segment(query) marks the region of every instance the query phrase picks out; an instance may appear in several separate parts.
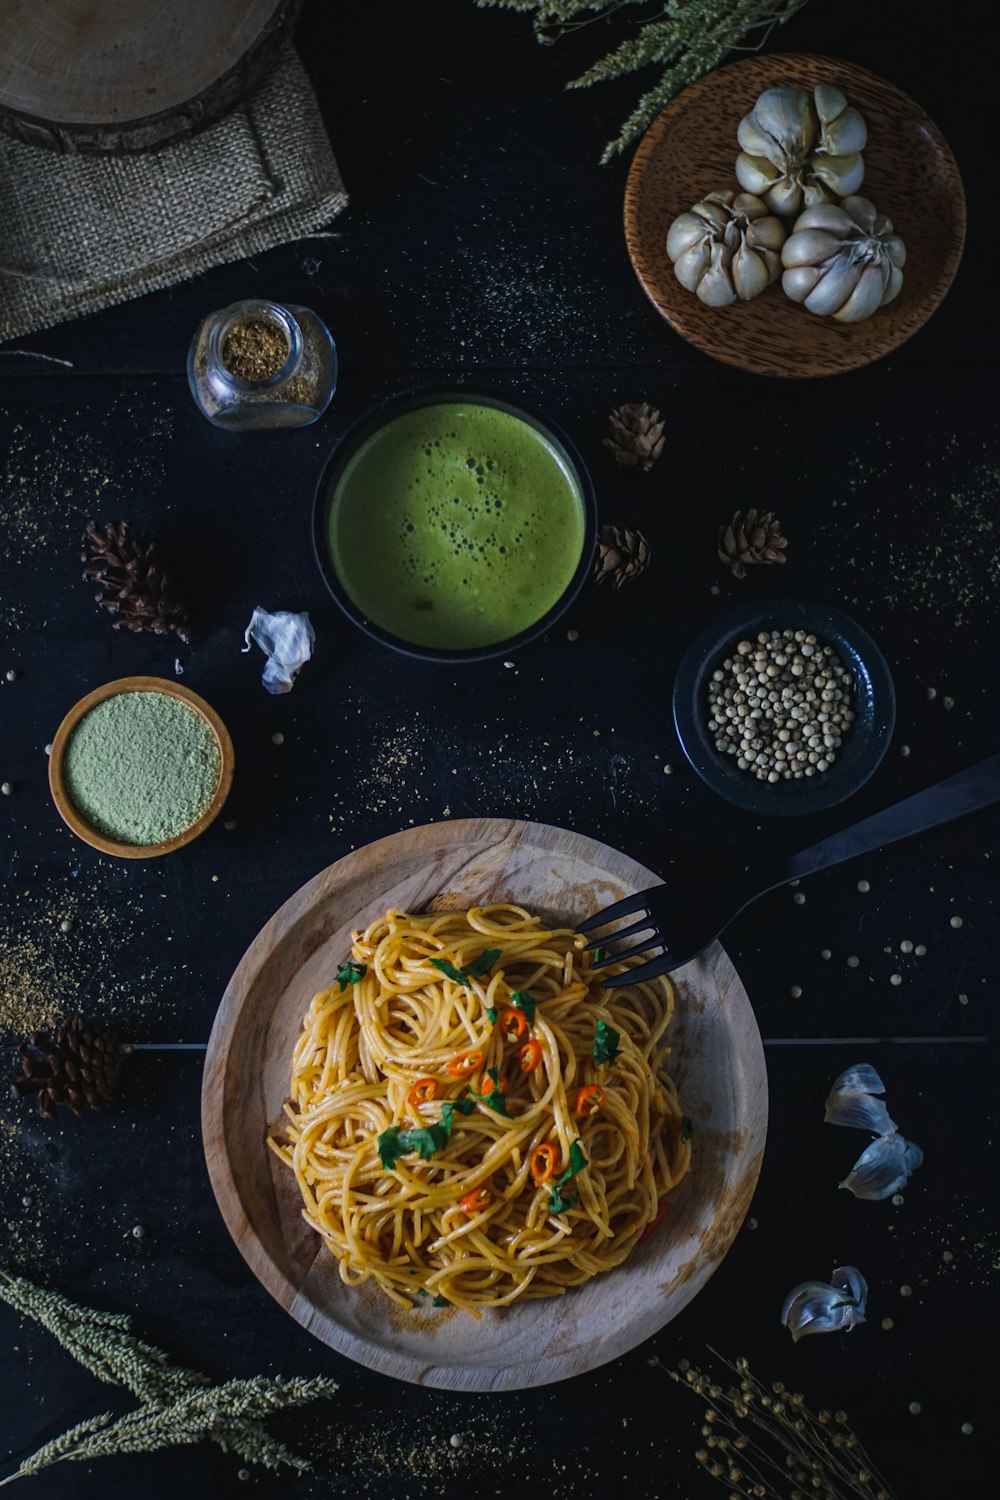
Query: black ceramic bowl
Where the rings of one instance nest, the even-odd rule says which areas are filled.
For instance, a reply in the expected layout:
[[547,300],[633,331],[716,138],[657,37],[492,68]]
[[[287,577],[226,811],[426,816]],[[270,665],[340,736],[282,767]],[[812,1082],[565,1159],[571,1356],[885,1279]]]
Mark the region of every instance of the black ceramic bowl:
[[[449,664],[474,663],[508,655],[546,632],[565,612],[581,590],[589,575],[597,539],[597,504],[590,475],[574,444],[549,418],[499,394],[460,387],[421,390],[390,398],[375,408],[342,438],[322,473],[316,493],[313,515],[314,552],[324,580],[337,605],[351,621],[372,638],[406,656]],[[391,633],[370,619],[350,598],[334,566],[329,547],[330,519],[340,476],[353,455],[375,431],[409,411],[448,402],[491,406],[515,416],[540,432],[556,451],[577,483],[584,514],[584,535],[580,558],[569,583],[554,605],[532,625],[514,635],[494,643],[466,649],[445,649],[414,643]]]
[[[673,717],[680,744],[693,768],[710,788],[732,804],[757,815],[786,816],[819,812],[842,802],[859,790],[875,772],[888,749],[895,723],[895,694],[890,671],[881,651],[866,631],[838,609],[809,601],[792,599],[754,602],[723,615],[695,639],[680,664],[674,686]],[[760,630],[803,629],[834,648],[854,676],[854,709],[857,715],[832,767],[812,777],[770,784],[737,767],[735,757],[716,750],[714,734],[709,730],[708,692],[711,675],[742,639],[754,640]]]

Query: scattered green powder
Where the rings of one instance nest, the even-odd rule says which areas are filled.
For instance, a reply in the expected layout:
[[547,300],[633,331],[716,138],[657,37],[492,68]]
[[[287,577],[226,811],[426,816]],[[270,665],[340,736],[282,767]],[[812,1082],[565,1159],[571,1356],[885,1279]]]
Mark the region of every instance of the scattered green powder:
[[221,772],[221,756],[215,736],[200,714],[183,702],[159,691],[123,692],[99,704],[84,716],[70,738],[64,761],[64,778],[71,801],[89,825],[115,841],[136,845],[152,845],[165,841],[184,831],[202,815],[214,795]]

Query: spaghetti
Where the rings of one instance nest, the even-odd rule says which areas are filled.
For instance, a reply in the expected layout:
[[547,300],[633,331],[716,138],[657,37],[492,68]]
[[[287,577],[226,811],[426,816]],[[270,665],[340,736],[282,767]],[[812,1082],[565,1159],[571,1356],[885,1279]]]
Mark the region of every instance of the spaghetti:
[[519,1299],[554,1296],[620,1264],[662,1217],[666,1198],[688,1170],[690,1152],[675,1086],[663,1067],[674,994],[669,982],[603,989],[581,939],[568,929],[550,930],[519,906],[496,905],[417,917],[393,911],[353,938],[352,958],[341,967],[334,986],[315,995],[293,1053],[287,1142],[269,1144],[296,1175],[307,1221],[322,1235],[349,1286],[373,1279],[393,1301],[408,1307],[423,1294],[473,1313]]

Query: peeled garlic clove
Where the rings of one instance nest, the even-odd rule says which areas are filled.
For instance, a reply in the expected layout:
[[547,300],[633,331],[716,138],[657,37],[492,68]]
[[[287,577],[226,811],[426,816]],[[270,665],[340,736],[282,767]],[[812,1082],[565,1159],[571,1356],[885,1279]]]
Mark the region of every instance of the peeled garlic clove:
[[785,270],[782,276],[782,287],[787,296],[795,302],[804,302],[816,285],[822,274],[822,268],[813,266],[795,266]]
[[873,1094],[884,1094],[886,1090],[885,1086],[874,1067],[869,1064],[859,1064],[845,1070],[834,1082],[831,1088],[831,1097],[837,1090],[853,1090]]
[[821,268],[822,273],[814,289],[805,300],[805,308],[819,316],[837,315],[839,311],[848,301],[857,288],[861,273],[849,252],[842,251]]
[[827,156],[815,153],[810,159],[810,167],[816,180],[839,198],[855,193],[864,179],[864,162],[860,154]]
[[737,159],[735,168],[737,179],[741,187],[755,195],[762,195],[768,192],[780,176],[779,169],[765,157],[741,153]]
[[846,323],[860,322],[871,316],[881,305],[886,286],[887,279],[881,265],[872,265],[865,268],[858,279],[857,284],[846,300],[832,315],[839,321]]
[[[755,131],[772,138],[773,145],[789,154],[795,149],[806,151],[811,149],[817,137],[818,121],[809,96],[801,90],[785,87],[776,87],[761,93],[750,115]],[[771,151],[764,151],[764,155],[772,156]]]
[[673,261],[704,239],[706,232],[706,225],[698,215],[692,212],[686,212],[679,215],[670,226],[667,238],[667,251],[669,258]]
[[820,264],[837,255],[842,248],[843,242],[832,234],[824,230],[807,228],[802,230],[797,229],[786,241],[782,250],[782,261],[785,267],[802,264]]
[[875,1136],[886,1135],[895,1132],[896,1126],[889,1116],[885,1103],[866,1092],[849,1089],[834,1089],[828,1097],[825,1107],[824,1123],[867,1130]]
[[697,291],[701,279],[708,269],[711,261],[711,246],[708,238],[703,238],[700,242],[674,260],[674,273],[680,284],[690,291]]
[[724,244],[714,244],[711,249],[711,262],[701,277],[696,288],[696,294],[707,306],[716,307],[726,306],[737,300],[730,273],[731,251]]
[[848,1176],[838,1185],[851,1191],[855,1197],[878,1201],[891,1196],[905,1186],[909,1177],[923,1162],[923,1154],[920,1148],[895,1134],[890,1134],[873,1142],[859,1157]]
[[772,279],[764,260],[745,244],[741,244],[733,256],[731,269],[732,281],[737,297],[745,301],[752,299],[766,289]]

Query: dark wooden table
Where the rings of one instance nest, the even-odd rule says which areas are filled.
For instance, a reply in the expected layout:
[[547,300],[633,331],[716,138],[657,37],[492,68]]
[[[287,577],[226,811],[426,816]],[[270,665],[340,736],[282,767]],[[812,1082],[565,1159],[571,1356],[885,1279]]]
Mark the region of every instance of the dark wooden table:
[[[138,1043],[124,1099],[104,1115],[46,1124],[9,1101],[2,1106],[3,1262],[97,1305],[133,1311],[144,1334],[221,1378],[260,1371],[335,1375],[341,1395],[274,1425],[315,1462],[315,1478],[237,1477],[238,1463],[207,1447],[56,1469],[31,1482],[35,1497],[279,1495],[406,1497],[508,1494],[548,1500],[621,1494],[682,1499],[717,1493],[695,1463],[701,1412],[651,1361],[705,1360],[708,1345],[830,1408],[844,1407],[901,1498],[977,1493],[993,1435],[999,1241],[992,1140],[997,1114],[994,1030],[998,814],[995,810],[850,866],[765,898],[726,935],[765,1034],[772,1100],[768,1152],[750,1218],[711,1284],[673,1324],[616,1364],[559,1386],[518,1395],[466,1398],[397,1385],[338,1358],[283,1314],[247,1272],[216,1211],[201,1154],[198,1105],[202,1052],[221,991],[244,948],[271,912],[317,869],[379,835],[449,815],[524,814],[607,839],[662,872],[770,860],[971,762],[1000,746],[995,643],[1000,554],[990,138],[975,94],[993,88],[975,11],[910,3],[808,5],[768,46],[839,54],[892,78],[935,117],[958,156],[970,194],[971,243],[954,289],[932,323],[888,361],[833,382],[779,383],[721,367],[679,342],[646,301],[629,268],[620,225],[625,162],[600,170],[595,161],[644,79],[564,97],[561,83],[613,34],[603,24],[549,50],[535,46],[524,18],[441,1],[357,7],[337,26],[321,5],[308,6],[300,37],[353,202],[328,238],[300,243],[28,340],[0,351],[1,533],[0,778],[15,785],[0,807],[7,908],[0,946],[5,995],[86,1008]],[[398,660],[338,618],[312,563],[308,521],[316,478],[340,435],[380,397],[440,380],[490,384],[551,412],[584,451],[605,518],[639,525],[655,548],[650,574],[620,594],[589,588],[566,620],[515,660],[457,672]],[[717,802],[684,766],[668,716],[673,669],[690,637],[735,600],[793,593],[843,605],[877,636],[893,668],[900,702],[896,744],[872,783],[849,805],[815,819],[758,821]],[[239,771],[226,818],[182,854],[146,864],[103,859],[67,833],[48,798],[44,748],[69,704],[105,679],[143,671],[172,677],[177,655],[187,682],[219,708],[235,739]],[[219,433],[194,410],[183,372],[188,339],[206,311],[254,294],[312,304],[333,328],[342,359],[342,386],[326,419],[310,430],[263,439]],[[79,537],[87,518],[127,518],[162,537],[197,599],[198,631],[191,650],[113,632],[80,579]],[[0,1445],[10,1464],[65,1427],[117,1402],[38,1331],[1,1306]],[[858,1202],[836,1188],[865,1139],[821,1124],[826,1089],[842,1067],[866,1059],[884,1074],[892,1114],[927,1153],[901,1204]],[[787,1289],[847,1261],[870,1281],[869,1322],[851,1334],[792,1343],[778,1316]],[[262,692],[259,655],[241,656],[242,632],[256,603],[311,611],[319,648],[289,698]],[[734,582],[715,560],[715,529],[740,505],[777,508],[790,538],[788,566]],[[600,444],[611,405],[648,398],[667,416],[667,451],[649,479],[618,471]]]

